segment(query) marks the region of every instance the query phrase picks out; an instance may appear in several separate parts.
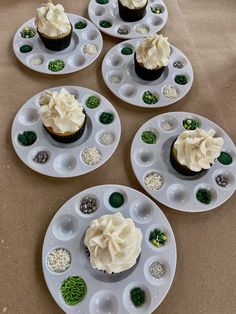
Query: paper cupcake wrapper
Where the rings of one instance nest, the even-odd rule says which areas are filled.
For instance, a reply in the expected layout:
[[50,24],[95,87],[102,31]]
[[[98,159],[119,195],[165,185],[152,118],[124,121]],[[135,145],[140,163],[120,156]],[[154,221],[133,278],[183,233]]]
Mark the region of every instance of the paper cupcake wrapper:
[[122,5],[122,3],[118,0],[119,16],[120,14],[121,19],[122,19],[127,22],[131,22],[138,21],[142,19],[145,13],[147,4],[142,8],[138,9],[130,9],[127,7]]
[[172,144],[170,151],[170,161],[173,168],[179,173],[186,176],[193,176],[201,174],[207,171],[207,169],[203,169],[198,172],[193,171],[188,168],[185,166],[180,164],[175,157],[173,153],[173,149],[175,141]]
[[151,81],[158,79],[162,74],[164,72],[165,68],[164,66],[160,68],[156,69],[146,69],[145,67],[138,63],[137,59],[136,58],[136,54],[135,52],[134,57],[135,71],[138,76],[142,79],[144,80]]
[[86,121],[87,116],[85,116],[85,119],[83,124],[81,128],[76,132],[72,134],[64,136],[60,136],[55,134],[56,133],[51,133],[49,129],[45,126],[43,125],[45,129],[52,138],[56,141],[60,143],[69,144],[74,142],[81,138],[81,137],[83,134],[85,129]]
[[39,36],[46,48],[53,51],[59,51],[63,50],[69,46],[71,41],[72,33],[72,27],[71,25],[71,30],[69,34],[64,37],[58,38],[50,38],[46,37],[41,33],[37,30]]

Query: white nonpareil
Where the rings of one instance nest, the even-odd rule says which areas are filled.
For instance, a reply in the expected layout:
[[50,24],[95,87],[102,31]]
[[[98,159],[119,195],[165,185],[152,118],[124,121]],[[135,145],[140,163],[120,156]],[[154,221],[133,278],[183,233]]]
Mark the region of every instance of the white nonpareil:
[[113,215],[105,215],[92,221],[89,228],[87,229],[84,242],[90,253],[90,261],[93,267],[107,272],[108,274],[121,272],[130,268],[134,265],[141,251],[142,234],[140,229],[136,227],[132,219],[123,217],[121,213],[117,213]]
[[198,172],[202,169],[209,169],[214,162],[214,161],[220,154],[224,142],[222,137],[215,138],[213,137],[215,134],[215,132],[212,128],[208,131],[198,128],[195,130],[185,131],[180,134],[175,142],[174,147],[177,152],[177,159],[180,164],[187,166],[190,170]]

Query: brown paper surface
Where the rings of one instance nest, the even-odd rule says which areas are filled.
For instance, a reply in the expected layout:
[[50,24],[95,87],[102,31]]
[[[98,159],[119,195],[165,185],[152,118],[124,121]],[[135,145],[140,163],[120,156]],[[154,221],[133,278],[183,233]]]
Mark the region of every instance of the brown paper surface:
[[[0,166],[1,172],[0,195],[1,199],[0,224],[0,312],[16,314],[34,313],[41,314],[58,314],[62,312],[53,300],[44,281],[41,264],[41,253],[44,236],[48,225],[54,215],[64,202],[77,193],[91,186],[110,183],[123,184],[145,192],[138,183],[132,171],[129,156],[131,142],[138,128],[147,120],[160,113],[174,111],[190,111],[204,116],[214,121],[226,130],[235,142],[236,138],[235,120],[236,108],[235,104],[236,94],[236,21],[235,17],[236,7],[235,0],[220,1],[170,0],[166,1],[169,12],[169,19],[162,33],[169,37],[169,41],[185,53],[191,62],[194,70],[194,82],[191,90],[186,97],[177,103],[166,108],[151,110],[133,107],[120,100],[110,92],[101,78],[101,64],[106,52],[121,40],[104,35],[104,48],[97,61],[87,68],[77,73],[61,76],[52,76],[40,74],[27,69],[15,58],[12,48],[12,41],[15,31],[26,21],[34,16],[36,8],[40,5],[40,1],[18,0],[1,0],[0,27],[0,68],[1,112],[0,117],[1,133]],[[117,150],[107,163],[100,168],[84,176],[68,179],[60,179],[47,177],[34,172],[25,166],[16,155],[11,143],[11,126],[15,115],[20,108],[30,97],[47,88],[61,85],[77,85],[93,89],[101,93],[111,101],[120,115],[122,126],[122,137]],[[154,313],[163,314],[236,314],[236,254],[235,247],[236,243],[235,226],[236,211],[235,206],[236,194],[218,208],[209,212],[198,214],[180,213],[159,204],[170,222],[176,237],[178,256],[176,275],[172,286],[166,298]],[[87,8],[89,1],[60,1],[67,11],[87,17]]]

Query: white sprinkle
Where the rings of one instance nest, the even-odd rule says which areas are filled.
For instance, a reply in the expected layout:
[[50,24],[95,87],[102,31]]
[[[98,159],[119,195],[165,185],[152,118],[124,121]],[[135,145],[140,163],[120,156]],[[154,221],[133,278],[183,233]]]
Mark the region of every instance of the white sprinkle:
[[97,53],[97,49],[95,45],[93,44],[88,43],[90,44],[85,44],[83,47],[83,52],[86,54],[93,55]]
[[71,263],[71,259],[70,254],[66,249],[60,248],[58,249],[56,249],[52,250],[48,256],[47,261],[48,266],[52,271],[57,272],[63,272],[68,269]]
[[145,178],[144,177],[144,182],[147,187],[152,190],[158,190],[162,187],[164,180],[162,176],[156,172],[152,172],[152,173],[147,174]]
[[164,275],[165,271],[164,265],[162,263],[158,262],[154,262],[150,265],[149,269],[151,276],[157,279],[159,279]]
[[99,138],[100,143],[106,146],[107,146],[111,145],[114,141],[114,135],[112,133],[105,131],[107,132],[102,133]]
[[163,89],[163,95],[168,98],[173,99],[178,97],[178,94],[176,88],[170,85],[166,85]]
[[110,77],[110,81],[115,84],[117,84],[121,82],[121,77],[118,75],[113,75]]
[[136,32],[142,34],[147,34],[149,30],[144,26],[139,26],[137,27],[136,28]]
[[32,66],[37,65],[41,65],[43,62],[43,58],[39,57],[33,57],[30,61],[30,63]]
[[96,147],[92,146],[85,148],[82,153],[82,159],[86,164],[90,165],[94,165],[98,163],[101,159],[101,154],[97,149]]
[[161,124],[161,128],[167,131],[169,131],[173,129],[173,124],[171,124],[171,123],[167,121],[163,121]]

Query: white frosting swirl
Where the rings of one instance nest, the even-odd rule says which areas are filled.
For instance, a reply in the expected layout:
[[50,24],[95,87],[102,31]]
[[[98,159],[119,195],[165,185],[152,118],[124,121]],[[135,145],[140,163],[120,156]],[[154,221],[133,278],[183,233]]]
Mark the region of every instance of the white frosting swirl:
[[73,133],[79,130],[83,124],[85,119],[85,115],[83,112],[83,108],[81,104],[75,99],[74,95],[71,95],[66,89],[62,88],[60,92],[54,91],[47,91],[41,96],[39,101],[41,106],[39,110],[40,117],[43,123],[46,127],[51,127],[55,133],[64,133],[66,132]]
[[64,11],[64,10],[63,6],[59,4],[55,5],[49,0],[47,3],[42,5],[43,6],[37,9],[37,14],[35,22],[37,28],[39,32],[44,34],[49,37],[56,37],[69,33],[71,30],[71,26],[68,18]]
[[124,6],[129,8],[130,9],[137,9],[142,8],[147,4],[147,0],[120,0],[121,4]]
[[185,131],[180,134],[174,144],[174,148],[176,149],[177,153],[177,159],[179,163],[187,167],[191,170],[197,172],[203,169],[209,169],[214,162],[214,161],[220,154],[223,144],[223,138],[219,137],[214,139],[215,132],[212,128],[208,131],[204,131],[203,129],[198,128],[194,130]]
[[148,37],[141,43],[136,50],[136,58],[138,62],[139,63],[143,65],[146,69],[154,69],[159,68],[165,66],[169,63],[170,47],[168,40],[168,38],[161,35],[159,35],[155,34]]
[[89,228],[87,229],[84,242],[90,253],[90,261],[93,268],[106,271],[108,274],[121,272],[130,268],[134,265],[141,251],[142,234],[140,229],[135,227],[134,221],[130,218],[124,218],[120,212],[112,215],[105,215],[92,221]]

